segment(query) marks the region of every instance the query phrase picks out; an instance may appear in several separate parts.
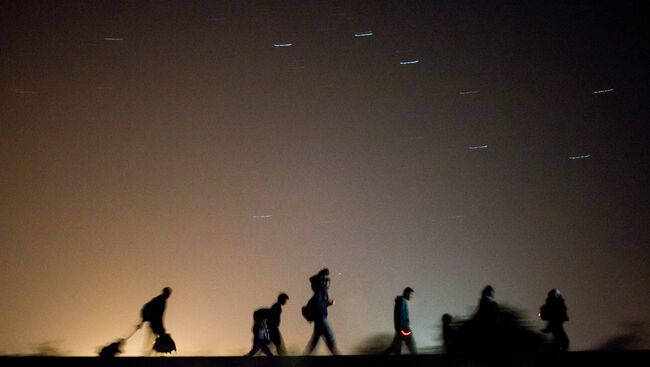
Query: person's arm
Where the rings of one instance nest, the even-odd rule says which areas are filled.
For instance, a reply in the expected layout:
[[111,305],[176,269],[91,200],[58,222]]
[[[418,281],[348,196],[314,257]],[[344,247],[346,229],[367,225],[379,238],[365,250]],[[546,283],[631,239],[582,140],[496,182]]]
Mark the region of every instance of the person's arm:
[[405,332],[410,333],[411,331],[410,326],[410,322],[408,306],[406,302],[402,301],[401,306],[401,330]]

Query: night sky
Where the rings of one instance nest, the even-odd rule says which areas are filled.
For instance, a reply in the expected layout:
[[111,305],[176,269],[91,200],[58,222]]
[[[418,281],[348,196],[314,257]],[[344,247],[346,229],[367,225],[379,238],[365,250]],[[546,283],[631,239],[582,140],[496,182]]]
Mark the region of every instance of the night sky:
[[[441,314],[470,315],[485,284],[494,285],[497,301],[522,309],[534,328],[544,327],[536,316],[549,288],[560,288],[570,310],[566,328],[575,351],[593,348],[622,330],[624,321],[650,321],[649,88],[648,13],[640,9],[643,2],[455,1],[20,1],[0,1],[0,353],[28,353],[38,343],[51,342],[70,355],[94,355],[97,348],[129,333],[138,320],[141,306],[168,285],[175,290],[167,304],[166,324],[182,355],[244,354],[251,346],[252,310],[272,304],[280,291],[290,294],[280,327],[290,350],[302,352],[312,331],[299,312],[310,296],[308,277],[327,265],[332,272],[330,320],[341,351],[350,354],[367,337],[392,331],[392,302],[406,285],[416,289],[410,314],[418,347],[437,346]],[[142,355],[144,339],[139,333],[127,343],[126,355]]]

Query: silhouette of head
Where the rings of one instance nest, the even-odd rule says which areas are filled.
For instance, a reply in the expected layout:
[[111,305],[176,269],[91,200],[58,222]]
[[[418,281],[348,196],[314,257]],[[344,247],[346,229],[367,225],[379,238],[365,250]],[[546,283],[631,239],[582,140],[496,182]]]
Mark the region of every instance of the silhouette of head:
[[561,295],[560,290],[554,288],[549,291],[547,295],[548,298],[559,298]]
[[410,300],[414,291],[411,287],[406,287],[403,291],[403,297],[407,299],[408,300]]
[[285,305],[289,297],[286,293],[280,293],[278,296],[278,303],[282,304],[280,305]]
[[164,298],[169,298],[170,294],[171,296],[172,289],[169,287],[165,287],[162,291],[162,296],[163,294]]
[[493,298],[494,298],[494,294],[495,292],[493,287],[489,285],[487,285],[482,291],[482,297]]
[[318,274],[321,276],[329,276],[330,274],[330,272],[328,268],[323,268]]
[[450,314],[446,313],[442,315],[442,321],[443,325],[447,325],[451,324],[452,318],[452,316]]

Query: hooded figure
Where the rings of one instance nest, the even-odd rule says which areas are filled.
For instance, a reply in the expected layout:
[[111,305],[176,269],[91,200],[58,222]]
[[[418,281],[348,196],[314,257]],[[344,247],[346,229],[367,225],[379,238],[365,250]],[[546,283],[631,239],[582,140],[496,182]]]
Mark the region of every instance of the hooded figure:
[[543,332],[552,334],[554,338],[553,347],[555,351],[567,351],[569,346],[569,339],[563,327],[563,323],[569,320],[567,312],[567,308],[564,300],[558,289],[553,289],[548,292],[545,304],[540,309],[540,319],[547,321],[547,326],[541,331]]
[[408,287],[404,289],[402,296],[395,297],[394,316],[394,320],[395,336],[392,344],[386,351],[387,354],[400,354],[402,342],[406,344],[411,354],[417,354],[413,334],[413,333],[410,327],[410,322],[408,304],[414,292],[412,288]]
[[335,342],[333,334],[328,321],[328,308],[334,304],[334,301],[329,299],[328,289],[330,284],[329,272],[329,268],[324,268],[317,274],[310,278],[311,287],[314,292],[314,294],[307,304],[303,309],[303,315],[309,314],[309,320],[314,322],[314,329],[312,337],[307,347],[307,354],[311,354],[317,345],[322,336],[325,340],[326,344],[331,353],[335,355],[339,354]]

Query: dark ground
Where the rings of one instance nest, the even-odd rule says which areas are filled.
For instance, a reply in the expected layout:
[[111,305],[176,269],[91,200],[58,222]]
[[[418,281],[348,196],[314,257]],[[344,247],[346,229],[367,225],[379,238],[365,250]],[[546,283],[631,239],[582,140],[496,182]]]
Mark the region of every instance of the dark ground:
[[210,357],[120,357],[112,359],[103,359],[91,357],[0,357],[0,365],[16,367],[52,367],[56,366],[77,367],[85,366],[152,367],[179,367],[183,366],[194,367],[296,367],[300,366],[319,367],[339,367],[376,366],[380,367],[401,366],[423,367],[450,366],[457,367],[470,366],[474,367],[489,366],[641,366],[650,366],[650,351],[626,351],[624,352],[573,352],[561,354],[509,354],[452,356],[446,355],[364,356],[282,357],[278,358]]

